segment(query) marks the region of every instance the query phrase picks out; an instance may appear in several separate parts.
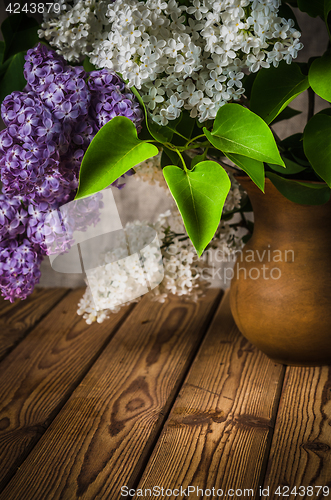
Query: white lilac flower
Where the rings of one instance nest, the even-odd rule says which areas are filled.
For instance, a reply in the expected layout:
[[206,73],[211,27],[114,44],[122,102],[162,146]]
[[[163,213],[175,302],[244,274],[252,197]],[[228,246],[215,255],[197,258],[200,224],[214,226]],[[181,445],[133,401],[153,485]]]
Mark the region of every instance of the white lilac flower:
[[[160,250],[149,244],[149,233],[145,229],[150,225],[157,233],[160,244],[164,274],[162,281],[147,294],[153,300],[164,302],[170,293],[195,301],[209,288],[212,267],[208,260],[208,252],[199,260],[193,245],[188,237],[180,213],[174,205],[172,210],[160,215],[154,225],[138,221],[126,224],[126,230],[130,232],[130,242],[132,254],[128,259],[122,249],[116,249],[101,256],[101,266],[88,273],[88,287],[78,305],[78,314],[82,315],[88,324],[96,321],[100,323],[107,319],[112,312],[118,312],[122,304],[137,302],[144,293],[143,289],[146,277],[154,276],[161,269],[155,258]],[[213,239],[207,248],[220,253],[225,259],[234,260],[235,254],[243,248],[242,238],[235,229],[229,223],[221,221]],[[242,196],[242,192],[239,185],[234,178],[230,176],[232,186],[226,200],[224,207],[226,212],[239,208]],[[161,152],[157,157],[147,161],[149,166],[140,165],[136,172],[136,177],[140,177],[139,171],[150,168],[154,160],[156,171],[162,171],[159,165]],[[144,266],[144,271],[141,266],[141,262],[134,252],[140,250]],[[97,308],[94,304],[93,297],[97,297]],[[145,173],[147,179],[151,179],[151,174]],[[140,294],[138,286],[142,286]]]
[[169,190],[162,172],[161,163],[161,156],[162,152],[159,152],[159,154],[139,164],[134,167],[135,173],[135,179],[140,180],[147,182],[151,185],[155,185],[156,184],[163,188],[168,196],[171,196],[170,190]]
[[[60,0],[61,14],[51,13],[46,16],[39,35],[44,37],[69,61],[82,60],[87,54],[96,68],[107,68],[120,73],[130,86],[137,86],[154,120],[162,126],[177,118],[183,108],[189,110],[192,117],[198,117],[200,122],[210,119],[214,119],[219,108],[231,100],[239,100],[244,92],[242,81],[244,73],[257,71],[262,67],[277,66],[281,60],[291,63],[303,45],[299,40],[300,34],[294,27],[294,21],[277,16],[281,0],[194,0],[189,7],[180,4],[175,0],[114,0]],[[157,91],[152,89],[154,81],[158,82]]]

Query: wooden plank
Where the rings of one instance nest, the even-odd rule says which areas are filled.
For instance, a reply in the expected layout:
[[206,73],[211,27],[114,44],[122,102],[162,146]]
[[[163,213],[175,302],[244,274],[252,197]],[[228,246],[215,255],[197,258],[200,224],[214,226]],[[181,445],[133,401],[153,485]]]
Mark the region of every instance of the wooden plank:
[[0,398],[0,489],[5,486],[35,444],[91,366],[113,334],[132,308],[124,307],[118,314],[114,314],[108,322],[88,326],[82,318],[76,314],[78,301],[84,291],[80,290],[73,291],[56,306],[0,364],[1,393]]
[[22,340],[29,330],[53,308],[69,290],[64,288],[50,288],[46,289],[35,289],[33,293],[25,300],[16,300],[13,304],[0,298],[0,362],[4,357],[20,340]]
[[[295,487],[298,493],[297,497],[293,496],[289,498],[300,498],[299,491],[304,498],[331,498],[331,374],[331,367],[302,368],[298,367],[287,367],[286,373],[268,465],[264,488],[270,487],[270,496],[263,495],[262,498],[281,498]],[[323,495],[323,489],[319,490],[319,486],[329,487],[329,494]],[[282,495],[274,494],[279,485]],[[314,488],[309,490],[313,495],[306,494],[308,485]],[[306,489],[298,490],[301,485]]]
[[[171,412],[137,489],[151,489],[156,485],[173,490],[182,486],[184,490],[189,486],[206,490],[215,488],[215,498],[224,498],[231,495],[232,499],[258,498],[258,488],[261,474],[263,474],[269,450],[284,369],[283,365],[275,364],[240,335],[232,319],[227,295],[221,304]],[[190,498],[202,498],[202,494],[194,496],[192,489]],[[165,497],[175,499],[177,491]],[[144,498],[160,498],[156,493]],[[208,491],[203,498],[209,498]],[[253,495],[246,491],[252,489]]]
[[1,500],[28,498],[35,500],[116,499],[120,498],[120,488],[123,484],[135,482],[142,470],[168,411],[199,345],[205,330],[219,301],[221,291],[209,290],[207,296],[196,304],[175,298],[169,299],[163,304],[152,302],[146,297],[141,301],[115,336],[19,470],[0,496]]

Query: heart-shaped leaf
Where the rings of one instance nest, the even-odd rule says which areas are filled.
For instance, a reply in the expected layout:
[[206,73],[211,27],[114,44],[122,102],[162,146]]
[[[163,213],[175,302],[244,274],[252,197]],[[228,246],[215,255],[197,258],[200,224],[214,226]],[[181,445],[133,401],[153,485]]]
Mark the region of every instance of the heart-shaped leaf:
[[211,133],[204,127],[204,133],[213,146],[225,153],[233,153],[241,155],[263,162],[267,162],[285,166],[281,158],[275,141],[272,132],[262,118],[251,111],[238,104],[227,104],[220,108],[215,119],[214,127]]
[[331,116],[320,112],[312,117],[307,124],[304,131],[303,140],[304,151],[308,159],[316,173],[331,187]]
[[217,163],[212,161],[204,161],[197,164],[194,169],[185,171],[178,167],[172,165],[164,168],[163,172],[165,179],[178,207],[183,219],[186,230],[199,256],[201,255],[203,251],[214,235],[219,224],[224,203],[230,188],[231,184],[228,176],[224,169]]
[[330,84],[331,78],[331,52],[326,52],[323,56],[318,58],[314,60],[310,67],[309,72],[309,82],[314,92],[327,101],[331,102],[331,88]]
[[265,176],[264,166],[263,162],[247,157],[238,154],[226,153],[226,156],[235,164],[240,167],[243,171],[247,173],[254,183],[264,192]]
[[295,203],[307,205],[318,205],[323,204],[329,201],[331,191],[329,187],[322,183],[316,184],[291,180],[281,177],[276,174],[267,171],[266,175],[271,181],[281,194],[291,201]]
[[79,188],[75,199],[86,197],[100,191],[108,186],[131,168],[143,161],[157,154],[159,148],[149,143],[138,139],[135,125],[127,117],[115,117],[103,126],[96,135],[89,146],[83,158],[80,171]]
[[293,63],[289,65],[283,60],[277,68],[271,67],[267,69],[263,69],[259,71],[253,85],[252,90],[250,104],[250,109],[264,119],[267,124],[271,123],[286,107],[292,100],[309,87],[308,77],[302,74],[299,64]]

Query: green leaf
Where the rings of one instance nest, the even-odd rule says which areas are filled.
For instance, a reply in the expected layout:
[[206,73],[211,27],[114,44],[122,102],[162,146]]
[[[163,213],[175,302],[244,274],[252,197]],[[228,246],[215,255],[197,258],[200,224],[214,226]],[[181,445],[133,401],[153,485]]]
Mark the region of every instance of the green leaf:
[[264,192],[265,177],[264,166],[263,162],[237,154],[226,153],[226,156],[234,163],[238,166],[245,172],[246,172],[255,184]]
[[323,204],[329,201],[331,191],[329,187],[324,184],[315,184],[286,179],[268,171],[266,175],[281,194],[291,201],[295,203],[306,205],[318,205]]
[[279,113],[276,118],[272,121],[272,125],[283,120],[288,120],[295,116],[302,113],[302,111],[297,110],[288,106],[280,113]]
[[284,162],[286,166],[286,169],[283,169],[283,168],[273,164],[268,164],[272,169],[279,173],[286,175],[291,175],[296,174],[306,169],[306,167],[302,166],[295,162],[287,158],[283,157]]
[[276,117],[292,100],[309,87],[308,77],[303,74],[297,62],[289,65],[283,60],[277,68],[273,67],[260,70],[253,85],[250,103],[250,109],[264,119],[269,125]]
[[3,61],[5,61],[14,55],[32,48],[39,40],[37,32],[39,27],[38,22],[33,18],[27,17],[26,14],[21,12],[22,13],[11,15],[5,19],[1,26],[1,30],[3,35],[5,46]]
[[89,57],[87,56],[86,56],[83,62],[83,66],[85,71],[87,72],[91,72],[96,70],[96,68],[90,61]]
[[317,114],[312,117],[307,124],[304,130],[303,141],[304,151],[314,170],[330,187],[331,185],[331,116],[324,114]]
[[308,13],[311,17],[315,17],[320,16],[324,19],[324,0],[298,0],[298,6],[301,11],[304,12]]
[[331,74],[331,54],[328,50],[323,56],[318,58],[314,60],[310,67],[309,72],[309,82],[314,92],[327,101],[331,102],[331,88],[330,84]]
[[164,177],[175,200],[183,219],[186,230],[200,258],[203,251],[214,235],[219,224],[224,203],[231,184],[228,176],[224,169],[218,164],[212,161],[203,161],[195,166],[194,170],[189,170],[185,171],[178,167],[174,166],[168,166],[163,169]]
[[325,108],[318,113],[319,114],[325,114],[331,116],[331,108]]
[[143,161],[157,154],[158,150],[156,146],[138,139],[136,129],[133,123],[127,117],[115,117],[104,125],[96,135],[89,146],[85,154],[81,165],[78,191],[75,199],[82,198],[93,194],[107,187],[131,168]]
[[238,104],[231,103],[225,105],[220,108],[216,116],[213,130],[211,133],[204,129],[204,133],[213,146],[225,153],[235,153],[241,155],[260,161],[284,165],[283,161],[280,156],[278,149],[271,131],[265,122],[258,115]]
[[25,61],[23,52],[20,52],[12,57],[8,60],[0,68],[0,76],[2,76],[0,87],[0,103],[2,103],[3,99],[14,91],[22,91],[26,84],[23,74],[23,70]]

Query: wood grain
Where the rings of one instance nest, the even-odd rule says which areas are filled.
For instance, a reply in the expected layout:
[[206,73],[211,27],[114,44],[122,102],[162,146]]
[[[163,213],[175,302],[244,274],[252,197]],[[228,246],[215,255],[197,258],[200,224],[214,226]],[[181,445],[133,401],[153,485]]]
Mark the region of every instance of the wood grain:
[[331,367],[311,368],[288,367],[286,373],[269,461],[265,482],[265,487],[270,486],[270,496],[265,496],[261,498],[281,498],[273,493],[278,486],[287,486],[291,488],[302,486],[329,486],[330,492],[329,496],[315,495],[319,491],[314,488],[314,496],[307,495],[302,498],[331,498]]
[[[256,494],[268,454],[283,375],[284,367],[273,363],[239,334],[231,315],[227,296],[222,302],[176,401],[149,462],[138,488],[151,489],[156,485],[173,489],[181,486],[185,488],[190,485],[205,489],[222,489],[225,494],[230,489],[253,489]],[[243,495],[235,494],[230,498],[242,500]],[[207,496],[195,496],[191,494],[191,498],[210,498]],[[159,498],[156,494],[147,498]],[[254,498],[247,494],[245,498]],[[166,498],[177,498],[170,495]],[[221,494],[215,498],[223,498]]]
[[0,360],[2,360],[5,356],[27,333],[32,327],[54,307],[70,290],[63,288],[50,288],[48,289],[35,289],[33,293],[25,300],[16,300],[13,304],[0,298]]
[[0,496],[0,500],[15,500],[22,498],[37,500],[120,499],[120,487],[125,484],[134,484],[141,472],[145,462],[149,455],[162,424],[195,353],[220,297],[220,290],[210,290],[206,296],[197,303],[185,302],[177,298],[169,299],[162,305],[151,301],[145,297],[137,306],[109,344],[22,466]]
[[43,433],[102,350],[109,339],[131,309],[125,306],[118,314],[114,314],[108,322],[88,326],[82,318],[76,314],[78,301],[84,290],[77,290],[72,292],[57,305],[0,364],[0,377],[1,383],[0,408],[0,488],[3,488]]

